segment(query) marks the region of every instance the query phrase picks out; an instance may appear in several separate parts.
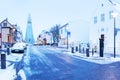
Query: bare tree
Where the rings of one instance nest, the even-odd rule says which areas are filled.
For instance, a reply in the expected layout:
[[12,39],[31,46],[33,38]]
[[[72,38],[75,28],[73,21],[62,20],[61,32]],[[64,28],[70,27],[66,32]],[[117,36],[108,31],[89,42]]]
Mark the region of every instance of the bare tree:
[[59,31],[60,25],[57,25],[53,27],[50,29],[51,34],[52,32],[53,40],[53,44],[56,44],[58,47],[59,37]]

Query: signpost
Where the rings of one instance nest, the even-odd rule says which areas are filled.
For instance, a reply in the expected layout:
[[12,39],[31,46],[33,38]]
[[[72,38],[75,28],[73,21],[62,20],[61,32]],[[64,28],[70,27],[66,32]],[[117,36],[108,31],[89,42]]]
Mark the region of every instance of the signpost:
[[67,31],[67,49],[68,49],[68,45],[69,43],[68,40],[69,41],[68,38],[71,34],[71,32]]

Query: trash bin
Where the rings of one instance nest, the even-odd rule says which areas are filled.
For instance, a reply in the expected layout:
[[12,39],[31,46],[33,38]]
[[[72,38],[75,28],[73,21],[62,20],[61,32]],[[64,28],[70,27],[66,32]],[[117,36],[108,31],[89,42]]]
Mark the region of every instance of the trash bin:
[[5,53],[1,53],[1,69],[5,69],[6,67],[6,54]]

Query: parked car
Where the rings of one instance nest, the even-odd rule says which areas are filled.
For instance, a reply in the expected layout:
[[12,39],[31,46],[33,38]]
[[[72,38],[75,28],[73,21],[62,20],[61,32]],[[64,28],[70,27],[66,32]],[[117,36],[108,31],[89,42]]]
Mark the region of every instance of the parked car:
[[11,49],[11,52],[14,53],[24,53],[24,50],[28,48],[27,47],[25,43],[21,42],[16,42],[18,43],[15,43]]

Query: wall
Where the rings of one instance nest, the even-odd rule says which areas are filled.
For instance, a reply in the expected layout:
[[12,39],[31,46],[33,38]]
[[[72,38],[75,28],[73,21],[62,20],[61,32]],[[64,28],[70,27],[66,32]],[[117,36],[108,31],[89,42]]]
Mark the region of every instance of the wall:
[[2,42],[8,42],[8,40],[9,28],[2,28]]
[[[107,1],[101,0],[100,4],[99,2],[97,8],[95,12],[92,17],[91,24],[92,22],[92,25],[90,29],[90,40],[92,46],[94,46],[92,47],[97,46],[98,50],[99,53],[99,39],[101,34],[104,34],[105,38],[104,45],[104,53],[113,53],[114,49],[114,19],[112,18],[110,18],[110,11],[117,12],[119,12],[112,6],[114,5],[112,5]],[[116,37],[116,53],[119,53],[120,51],[119,52],[120,46],[120,33],[119,31]],[[116,21],[116,28],[120,28],[120,16],[117,16]],[[101,21],[101,14],[105,13],[103,14],[105,14],[105,20],[103,21]],[[94,16],[97,16],[97,22],[95,25],[94,22]]]

